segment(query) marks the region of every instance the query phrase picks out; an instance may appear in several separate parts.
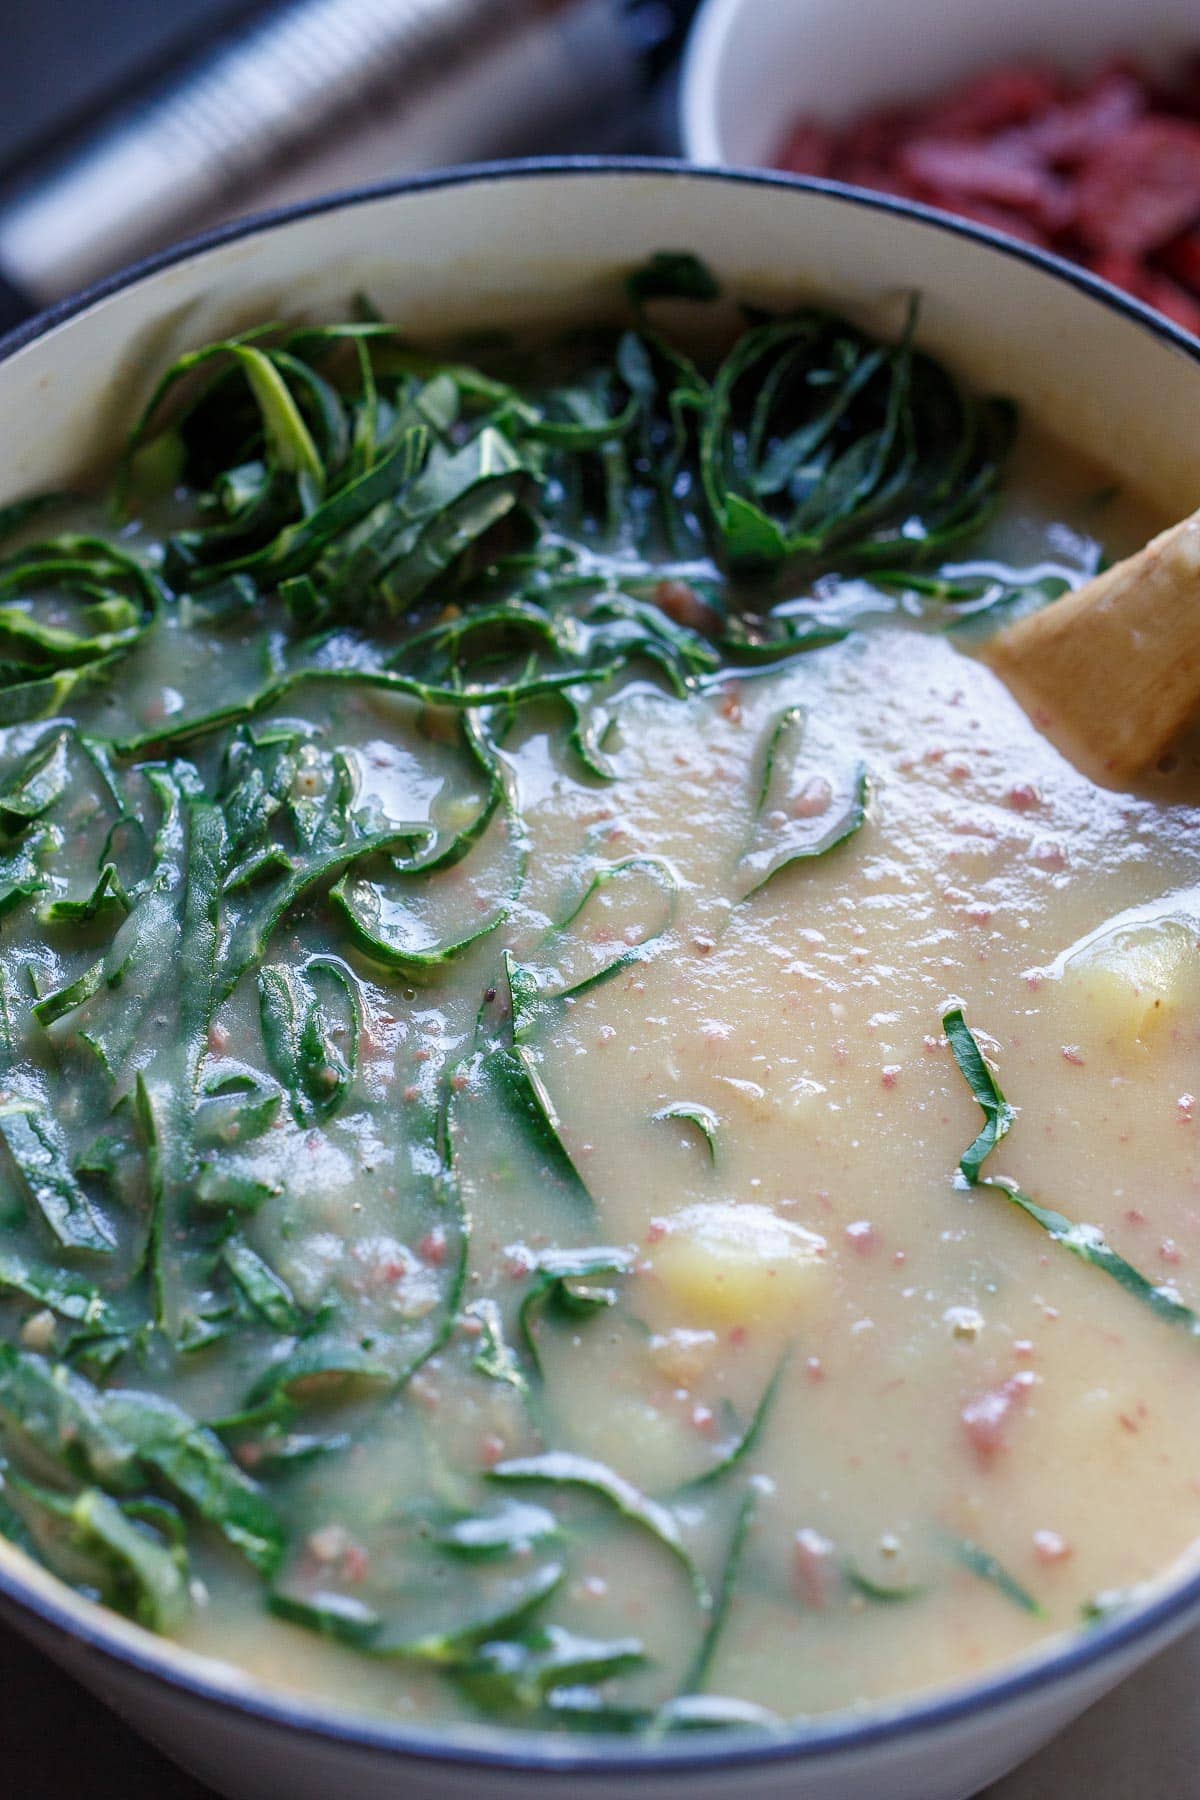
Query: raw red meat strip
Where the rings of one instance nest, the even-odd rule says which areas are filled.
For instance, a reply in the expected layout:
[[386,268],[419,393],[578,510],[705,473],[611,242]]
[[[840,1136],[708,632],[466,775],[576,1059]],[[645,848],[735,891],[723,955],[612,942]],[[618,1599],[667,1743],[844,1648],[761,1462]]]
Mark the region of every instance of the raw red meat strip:
[[1119,252],[1139,257],[1159,248],[1200,217],[1200,128],[1185,120],[1146,117],[1113,136],[1085,168],[1080,179],[1077,227],[1080,238],[1095,250]]

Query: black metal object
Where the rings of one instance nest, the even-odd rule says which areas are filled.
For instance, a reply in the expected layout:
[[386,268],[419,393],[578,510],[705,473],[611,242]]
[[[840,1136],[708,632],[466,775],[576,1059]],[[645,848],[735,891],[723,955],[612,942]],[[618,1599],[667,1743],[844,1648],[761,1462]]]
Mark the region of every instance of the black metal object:
[[0,182],[56,156],[73,137],[115,106],[138,97],[184,63],[204,53],[214,39],[264,8],[269,0],[105,0],[101,9],[94,0],[11,0],[4,8],[4,41],[0,67]]
[[652,83],[670,67],[681,49],[700,0],[626,0],[626,8],[630,29],[639,53],[643,59],[648,81]]
[[9,332],[38,310],[38,302],[11,281],[0,270],[0,335]]
[[[215,23],[238,8],[244,29],[218,31],[206,52],[176,68],[171,78],[107,106],[100,126],[72,139],[0,196],[0,273],[14,288],[0,324],[11,324],[21,288],[41,305],[172,239],[187,227],[252,207],[276,174],[296,171],[340,144],[343,162],[357,141],[380,175],[467,156],[515,155],[551,149],[647,147],[554,137],[566,120],[606,132],[618,115],[631,119],[661,84],[685,37],[698,0],[401,0],[175,0],[187,10],[206,4]],[[505,47],[514,34],[531,34],[527,92],[501,71],[496,131],[490,141],[479,133],[478,110],[457,120],[461,139],[444,133],[433,155],[419,148],[415,166],[397,146],[395,123],[438,91],[452,120],[456,100],[490,65],[505,70]],[[143,13],[149,0],[112,0],[129,17]],[[72,9],[85,0],[48,0],[51,7]]]

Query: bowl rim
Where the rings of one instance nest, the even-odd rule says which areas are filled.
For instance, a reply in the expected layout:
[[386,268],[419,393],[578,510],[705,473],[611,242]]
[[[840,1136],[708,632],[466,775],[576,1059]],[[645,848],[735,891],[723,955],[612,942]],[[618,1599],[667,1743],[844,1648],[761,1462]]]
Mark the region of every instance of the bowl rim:
[[[735,1740],[697,1731],[687,1747],[636,1748],[625,1739],[567,1739],[520,1729],[479,1743],[446,1727],[409,1727],[289,1695],[223,1664],[156,1636],[76,1594],[54,1576],[31,1583],[0,1558],[0,1609],[7,1618],[27,1614],[43,1647],[48,1633],[106,1658],[137,1678],[162,1685],[187,1703],[238,1714],[247,1723],[366,1753],[383,1751],[415,1763],[508,1774],[667,1778],[704,1768],[725,1771],[859,1754],[950,1730],[989,1712],[1010,1708],[1057,1683],[1085,1674],[1145,1638],[1167,1642],[1200,1607],[1200,1568],[1184,1579],[1155,1578],[1150,1596],[1115,1617],[1070,1634],[981,1679],[871,1707],[791,1720],[778,1731]],[[1200,364],[1200,340],[1137,300],[1075,264],[990,228],[898,197],[817,178],[643,156],[571,156],[481,162],[332,192],[211,228],[133,263],[32,316],[0,338],[0,367],[31,344],[121,292],[182,262],[305,219],[388,199],[492,183],[585,178],[633,178],[747,186],[812,194],[854,208],[889,214],[969,240],[1071,287]]]
[[681,60],[677,109],[683,153],[701,164],[714,159],[728,161],[719,123],[719,108],[722,88],[721,69],[729,37],[745,0],[702,0],[688,32]]
[[[774,167],[765,156],[762,164],[731,156],[728,143],[730,119],[724,117],[728,70],[738,59],[735,39],[743,25],[757,26],[756,0],[700,0],[688,31],[681,57],[676,113],[683,155],[697,164]],[[988,53],[984,54],[982,65],[978,55],[965,61],[956,72],[959,78],[988,63]],[[888,103],[886,91],[850,110],[851,119],[857,111]],[[796,103],[783,116],[781,138],[796,115]],[[803,21],[797,43],[803,43],[803,31],[820,30],[811,18]],[[929,82],[912,93],[912,99],[933,94]],[[1003,47],[990,51],[991,62],[1002,59]],[[1173,33],[1177,20],[1170,16],[1166,22]],[[798,4],[800,0],[785,0],[785,6]],[[1108,52],[1102,45],[1100,57]]]

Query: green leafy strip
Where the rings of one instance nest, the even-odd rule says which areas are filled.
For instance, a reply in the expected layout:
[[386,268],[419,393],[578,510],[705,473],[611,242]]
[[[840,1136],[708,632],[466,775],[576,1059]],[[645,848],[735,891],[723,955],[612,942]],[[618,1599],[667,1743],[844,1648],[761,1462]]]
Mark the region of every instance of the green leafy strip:
[[179,1626],[189,1606],[181,1556],[132,1516],[132,1505],[123,1506],[96,1488],[85,1488],[70,1498],[29,1482],[9,1471],[5,1488],[29,1531],[38,1552],[53,1566],[63,1554],[81,1558],[96,1569],[97,1583],[107,1603],[155,1631],[168,1633]]
[[656,1111],[652,1116],[654,1122],[679,1120],[695,1127],[706,1143],[711,1161],[715,1164],[717,1156],[717,1137],[720,1125],[718,1115],[710,1108],[695,1102],[681,1101],[666,1106]]
[[978,1180],[980,1167],[989,1154],[1007,1134],[1015,1118],[1014,1110],[1005,1098],[972,1032],[967,1026],[961,1008],[954,1008],[944,1015],[942,1025],[958,1067],[985,1116],[985,1123],[977,1138],[960,1159],[960,1170],[972,1185]]
[[488,1479],[499,1482],[544,1484],[563,1489],[580,1489],[603,1499],[622,1516],[658,1540],[684,1566],[699,1603],[707,1610],[712,1604],[712,1595],[685,1543],[676,1518],[667,1506],[652,1500],[631,1483],[601,1462],[564,1451],[551,1451],[538,1455],[508,1460],[487,1471]]
[[988,1583],[1020,1609],[1039,1619],[1047,1617],[1043,1607],[993,1555],[967,1539],[954,1538],[949,1541],[950,1554],[966,1570],[979,1579]]
[[511,1387],[522,1396],[528,1393],[528,1382],[515,1352],[505,1339],[502,1316],[496,1301],[483,1296],[465,1307],[465,1316],[477,1322],[480,1329],[478,1347],[472,1358],[472,1367],[487,1378]]
[[[818,834],[789,850],[785,845],[775,850],[747,851],[740,860],[739,870],[747,879],[739,898],[746,900],[757,894],[779,873],[798,864],[818,859],[846,842],[859,831],[865,822],[869,795],[869,783],[866,769],[860,765],[853,775],[851,803],[847,811]],[[785,710],[772,727],[767,745],[755,808],[755,819],[760,820],[766,807],[784,740],[798,737],[803,731],[805,716],[802,708],[792,707]]]
[[522,1500],[506,1500],[498,1510],[485,1514],[459,1512],[431,1523],[430,1540],[439,1552],[470,1561],[488,1561],[527,1553],[535,1544],[554,1540],[562,1535],[557,1517],[547,1509]]
[[[539,1004],[576,997],[605,982],[621,970],[644,958],[650,946],[662,938],[673,920],[680,887],[678,874],[667,858],[639,853],[602,866],[595,871],[580,897],[564,916],[551,927],[538,946],[541,958],[553,953],[555,946],[565,940],[572,927],[577,927],[591,904],[610,885],[638,871],[647,871],[668,896],[668,904],[662,922],[635,943],[627,945],[611,960],[577,980],[550,992],[543,992],[540,980],[529,969],[522,972],[535,985]],[[533,1011],[528,999],[514,1016],[516,1034],[521,1036],[533,1022]]]
[[638,1639],[600,1640],[585,1637],[556,1625],[544,1625],[515,1636],[482,1643],[472,1657],[454,1669],[453,1681],[482,1711],[502,1715],[538,1713],[553,1693],[612,1680],[649,1662],[644,1645]]
[[268,1597],[268,1607],[275,1616],[377,1655],[422,1663],[450,1672],[471,1662],[480,1645],[515,1632],[560,1589],[565,1576],[565,1565],[553,1562],[537,1570],[523,1585],[519,1593],[497,1610],[467,1622],[452,1631],[408,1639],[398,1636],[378,1612],[357,1598],[331,1593],[305,1598],[274,1590]]
[[[498,758],[491,758],[488,768],[489,787],[477,819],[436,855],[394,872],[387,888],[360,876],[343,875],[331,891],[330,899],[356,948],[375,963],[414,979],[428,978],[487,937],[508,919],[525,883],[529,842]],[[513,871],[510,889],[484,921],[467,932],[426,946],[403,942],[404,918],[391,893],[398,885],[402,902],[406,889],[422,894],[436,875],[453,866],[475,848],[492,822],[497,820],[501,837],[511,848]],[[400,914],[400,932],[388,926],[388,904]],[[468,741],[478,742],[478,727],[464,726]]]
[[745,1429],[729,1448],[713,1466],[686,1482],[676,1493],[681,1497],[706,1489],[722,1479],[742,1462],[755,1448],[767,1424],[787,1368],[791,1353],[790,1348],[784,1354],[771,1377]]
[[614,1288],[595,1278],[627,1275],[636,1260],[631,1250],[606,1246],[541,1252],[518,1310],[518,1325],[523,1344],[534,1367],[541,1372],[536,1330],[537,1317],[548,1313],[579,1321],[616,1305],[619,1296]]
[[107,1255],[116,1247],[115,1231],[72,1174],[61,1129],[43,1104],[17,1099],[0,1105],[0,1132],[21,1185],[54,1241],[64,1249]]
[[865,1573],[857,1563],[848,1558],[843,1560],[842,1571],[844,1578],[855,1593],[870,1601],[885,1604],[899,1603],[918,1598],[927,1591],[922,1584],[907,1584],[889,1585],[878,1581]]
[[[340,958],[313,956],[299,969],[283,964],[266,964],[258,972],[260,1015],[267,1057],[289,1095],[293,1117],[301,1126],[326,1119],[336,1112],[348,1095],[357,1066],[363,1009],[358,981]],[[318,978],[342,1002],[340,1020],[332,1016],[319,991]]]
[[156,1395],[120,1389],[102,1391],[80,1375],[39,1355],[0,1344],[0,1419],[16,1439],[75,1476],[121,1495],[131,1493],[141,1479],[159,1483],[219,1532],[262,1574],[271,1574],[282,1556],[284,1541],[281,1525],[262,1491],[230,1459],[219,1439],[176,1405]]
[[557,1110],[540,1073],[538,1053],[522,1039],[532,1021],[533,978],[505,950],[504,967],[510,1000],[510,1042],[496,1042],[485,1056],[484,1065],[544,1161],[565,1185],[567,1192],[589,1212],[594,1209],[593,1199],[561,1137],[561,1124]]
[[1001,1177],[981,1179],[977,1184],[1001,1195],[1039,1225],[1052,1239],[1082,1261],[1106,1274],[1128,1293],[1140,1301],[1162,1320],[1181,1327],[1200,1338],[1200,1316],[1180,1299],[1171,1288],[1154,1283],[1108,1245],[1100,1228],[1073,1222],[1060,1213],[1037,1203],[1014,1184]]
[[757,1502],[756,1490],[750,1486],[741,1498],[727,1549],[715,1598],[703,1637],[682,1684],[681,1697],[700,1694],[706,1686],[719,1645],[728,1625],[746,1544],[754,1518]]
[[40,1267],[13,1251],[0,1253],[0,1290],[19,1295],[40,1307],[49,1309],[70,1324],[99,1332],[104,1330],[113,1308],[105,1295],[85,1278],[67,1271]]
[[1082,1261],[1104,1273],[1166,1322],[1184,1327],[1191,1335],[1200,1336],[1200,1317],[1167,1286],[1153,1283],[1109,1245],[1099,1227],[1075,1223],[1059,1212],[1039,1204],[1006,1177],[981,1178],[978,1171],[983,1160],[1008,1131],[1014,1115],[986,1064],[977,1041],[957,1008],[942,1019],[956,1062],[987,1118],[984,1130],[959,1162],[968,1183],[997,1192],[1041,1227],[1052,1239]]
[[[0,725],[61,715],[74,693],[89,682],[107,675],[150,629],[165,597],[161,581],[136,557],[111,540],[65,532],[0,558]],[[0,819],[9,816],[9,796],[0,797]]]

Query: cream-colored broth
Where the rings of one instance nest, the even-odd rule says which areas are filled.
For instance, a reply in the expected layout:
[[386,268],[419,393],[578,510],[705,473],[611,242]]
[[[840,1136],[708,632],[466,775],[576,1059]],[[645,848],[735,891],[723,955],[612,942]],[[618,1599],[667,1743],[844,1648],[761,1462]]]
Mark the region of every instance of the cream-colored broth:
[[[955,1170],[981,1119],[941,1029],[947,1006],[961,1004],[1018,1114],[993,1166],[1046,1206],[1101,1230],[1130,1263],[1200,1305],[1200,1194],[1196,1148],[1200,765],[1191,750],[1136,797],[1099,789],[1053,751],[940,610],[857,582],[796,596],[799,609],[857,624],[848,639],[764,672],[726,676],[686,700],[634,680],[610,703],[612,784],[587,779],[564,753],[557,719],[529,716],[502,743],[530,840],[525,886],[502,928],[427,981],[404,984],[358,965],[369,1013],[354,1106],[318,1134],[282,1123],[266,1144],[275,1190],[244,1231],[305,1308],[340,1295],[363,1333],[420,1325],[438,1297],[447,1247],[403,1210],[403,1161],[424,1130],[438,1078],[461,1062],[451,1130],[471,1231],[467,1282],[451,1339],[394,1395],[314,1411],[327,1453],[290,1474],[278,1497],[293,1544],[283,1581],[306,1594],[412,1591],[407,1640],[462,1622],[481,1564],[422,1583],[421,1541],[405,1535],[414,1506],[550,1506],[573,1546],[554,1621],[592,1639],[639,1639],[650,1661],[621,1682],[620,1704],[655,1707],[684,1683],[707,1618],[679,1554],[593,1500],[489,1483],[495,1465],[551,1447],[604,1464],[652,1500],[670,1499],[696,1580],[718,1588],[735,1521],[731,1483],[687,1489],[737,1442],[777,1375],[761,1433],[737,1469],[755,1509],[705,1688],[790,1718],[958,1681],[1079,1624],[1088,1603],[1156,1576],[1200,1537],[1200,1411],[1194,1338],[1057,1244],[994,1189],[968,1189]],[[405,1716],[471,1716],[458,1691],[412,1660],[369,1657],[267,1616],[245,1570],[212,1543],[199,1547],[183,1643],[324,1699]],[[501,947],[563,986],[645,940],[646,953],[540,1022],[533,1054],[595,1213],[578,1212],[513,1132],[470,1054],[480,1008],[496,1007]],[[1132,501],[1096,505],[1096,471],[1031,432],[983,556],[1078,573],[1146,536],[1154,522]],[[308,712],[352,748],[360,798],[386,816],[459,828],[479,805],[452,752],[406,703],[365,692]],[[483,1301],[496,1304],[509,1341],[539,1253],[574,1244],[612,1245],[630,1258],[611,1308],[540,1327],[537,1405],[477,1369]],[[202,689],[215,654],[230,693],[257,679],[263,634],[207,635],[172,623],[139,649],[123,688],[84,705],[84,722],[109,734],[152,726]],[[798,756],[772,783],[769,828],[807,841],[852,802],[860,765],[870,784],[866,821],[854,837],[746,895],[762,870],[755,800],[775,724],[791,708],[804,716]],[[206,1420],[236,1413],[254,1369],[221,1357],[171,1365],[161,1385]],[[454,872],[441,901],[463,931],[511,888],[510,842]],[[261,1059],[255,999],[238,990],[218,1015],[212,1057]],[[584,907],[572,932],[553,930],[578,901],[582,860],[641,859]],[[285,926],[281,955],[328,949],[320,916]],[[520,1566],[483,1579],[492,1602],[525,1579]],[[238,1448],[251,1473],[263,1449],[251,1433]],[[712,1144],[679,1107],[712,1115]],[[81,1115],[103,1112],[80,1074]]]
[[[662,717],[637,741],[659,747],[650,793],[678,753],[708,772],[688,811],[651,838],[700,883],[714,839],[731,853],[744,827],[719,778],[725,766],[745,792],[745,762],[780,699],[804,701],[832,757],[852,742],[873,771],[872,815],[852,848],[776,885],[714,933],[708,906],[682,924],[683,966],[656,961],[577,1005],[560,1062],[573,1132],[615,1231],[646,1246],[630,1304],[666,1339],[647,1359],[661,1371],[650,1403],[601,1410],[612,1368],[597,1370],[585,1441],[599,1453],[668,1480],[675,1442],[701,1401],[700,1435],[715,1393],[748,1404],[785,1342],[797,1347],[770,1429],[764,1528],[784,1569],[796,1529],[813,1529],[884,1584],[931,1580],[940,1529],[983,1543],[1043,1602],[1050,1625],[1069,1626],[1089,1596],[1146,1578],[1187,1547],[1200,1521],[1200,1471],[1188,1374],[1196,1347],[1065,1253],[995,1195],[956,1193],[951,1175],[979,1120],[939,1028],[946,1002],[960,1000],[998,1064],[1019,1118],[997,1164],[1050,1206],[1100,1227],[1133,1262],[1195,1299],[1197,1165],[1188,1088],[1195,1083],[1196,1029],[1191,1006],[1148,1041],[1043,970],[1075,940],[1126,907],[1169,896],[1195,878],[1195,811],[1099,792],[1048,750],[988,672],[940,639],[887,626],[766,688],[739,684],[683,747]],[[805,1710],[946,1679],[995,1659],[1046,1629],[967,1576],[940,1576],[934,1591],[901,1607],[746,1608],[746,1635],[722,1659],[723,1684]],[[727,1203],[764,1209],[825,1239],[824,1260],[794,1277],[785,1259],[748,1281],[718,1254],[680,1288],[672,1222]],[[636,1121],[679,1097],[709,1105],[722,1120],[715,1168],[697,1138]],[[1022,1380],[990,1455],[973,1444],[962,1411]],[[678,1380],[668,1333],[712,1331],[693,1356]],[[805,1654],[822,1632],[836,1653]],[[631,1156],[644,1177],[630,1193]]]
[[[1200,1399],[1191,1400],[1195,1344],[1069,1255],[994,1193],[958,1191],[954,1166],[980,1121],[939,1026],[947,1002],[962,1003],[1019,1114],[996,1167],[1072,1218],[1098,1225],[1128,1258],[1196,1303],[1200,1224],[1192,1105],[1198,1035],[1190,1005],[1147,1035],[1062,969],[1071,947],[1134,907],[1200,920],[1191,762],[1137,797],[1099,790],[1048,746],[988,670],[945,633],[892,612],[843,644],[684,704],[637,686],[623,696],[612,791],[579,783],[533,732],[513,757],[535,843],[522,954],[555,907],[582,840],[615,857],[646,851],[671,860],[682,886],[671,930],[655,954],[575,1002],[545,1051],[547,1082],[600,1213],[597,1240],[637,1246],[638,1265],[624,1296],[635,1327],[614,1319],[557,1335],[546,1359],[550,1411],[563,1441],[653,1491],[668,1491],[712,1460],[726,1402],[747,1418],[783,1352],[791,1353],[760,1450],[757,1528],[711,1687],[789,1714],[820,1711],[964,1678],[1077,1623],[1089,1600],[1148,1579],[1190,1548],[1200,1526]],[[838,773],[861,759],[871,774],[870,816],[855,841],[739,904],[736,865],[751,835],[754,783],[772,720],[794,704],[807,711],[804,767]],[[574,1628],[596,1635],[646,1634],[668,1672],[682,1673],[690,1621],[686,1585],[652,1542],[608,1530],[595,1541],[565,1607]],[[1050,445],[1028,461],[993,546],[1015,562],[1087,554],[1086,474]],[[504,1206],[466,1107],[463,1131],[477,1285],[511,1297],[524,1268],[510,1247],[554,1234],[534,1195],[517,1190]],[[403,1711],[422,1708],[409,1677],[359,1664],[348,1689],[343,1654],[258,1619],[241,1655],[268,1677]],[[451,1360],[425,1370],[422,1390],[464,1452],[484,1437],[489,1458],[528,1448],[526,1426],[502,1396],[466,1397]],[[947,1557],[951,1537],[984,1546],[1044,1609],[1037,1618]],[[227,1654],[224,1583],[186,1633],[198,1648]],[[715,1158],[693,1125],[652,1115],[683,1101],[709,1107],[718,1119]],[[981,1450],[963,1418],[1009,1392],[994,1450]],[[841,1584],[845,1560],[882,1587],[917,1590],[902,1603],[871,1600]],[[1105,535],[1131,544],[1150,523],[1132,506]],[[359,1462],[364,1492],[376,1492],[388,1466],[375,1453]],[[697,1518],[696,1542],[719,1557],[722,1523]],[[340,1471],[336,1491],[318,1491],[332,1518],[348,1510]]]

